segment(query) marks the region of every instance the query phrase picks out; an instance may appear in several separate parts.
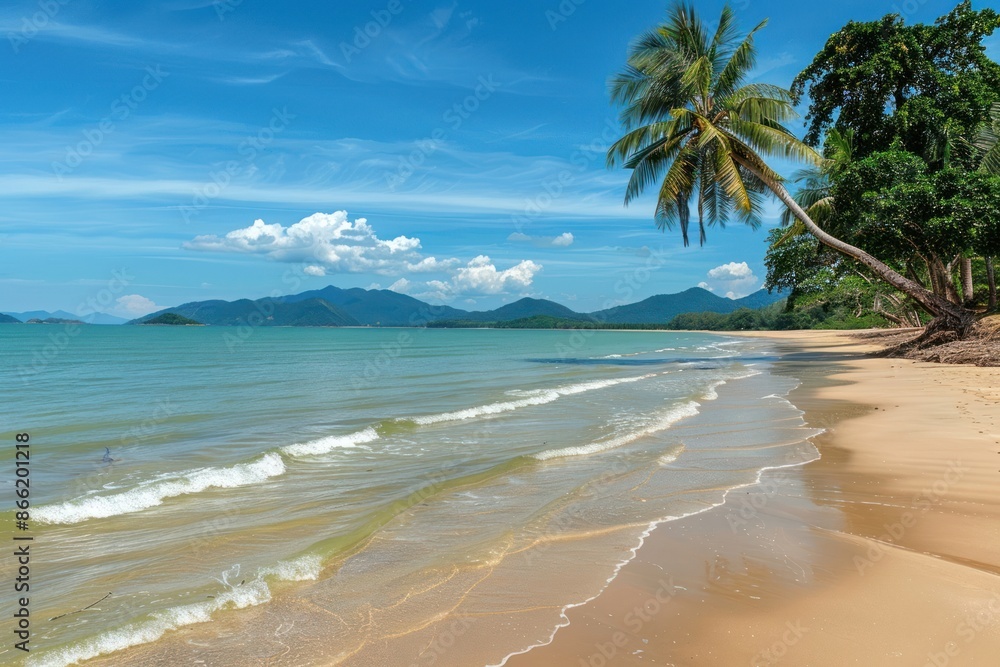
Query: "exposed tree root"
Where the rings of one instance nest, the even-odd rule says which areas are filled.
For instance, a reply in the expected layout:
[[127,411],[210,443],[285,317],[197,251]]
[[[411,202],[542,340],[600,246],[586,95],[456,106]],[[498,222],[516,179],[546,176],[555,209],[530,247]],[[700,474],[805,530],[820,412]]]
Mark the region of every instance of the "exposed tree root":
[[991,316],[975,320],[960,328],[946,322],[935,320],[922,330],[903,332],[884,331],[874,335],[868,334],[863,336],[883,338],[889,346],[873,355],[880,357],[907,358],[923,361],[984,366],[1000,366],[1000,316]]

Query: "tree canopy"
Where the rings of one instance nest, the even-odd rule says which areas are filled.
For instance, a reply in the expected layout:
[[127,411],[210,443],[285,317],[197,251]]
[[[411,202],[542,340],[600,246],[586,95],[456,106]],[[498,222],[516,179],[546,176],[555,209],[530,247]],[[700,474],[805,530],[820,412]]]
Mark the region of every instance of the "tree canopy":
[[822,51],[795,79],[790,89],[797,103],[809,95],[806,142],[819,147],[828,129],[855,130],[860,157],[890,148],[898,140],[899,147],[927,158],[933,155],[942,160],[953,136],[971,137],[986,118],[992,105],[1000,100],[1000,66],[988,57],[982,41],[1000,27],[1000,14],[991,9],[974,10],[970,0],[966,0],[932,25],[906,25],[900,15],[892,14],[871,22],[851,22],[829,37]]

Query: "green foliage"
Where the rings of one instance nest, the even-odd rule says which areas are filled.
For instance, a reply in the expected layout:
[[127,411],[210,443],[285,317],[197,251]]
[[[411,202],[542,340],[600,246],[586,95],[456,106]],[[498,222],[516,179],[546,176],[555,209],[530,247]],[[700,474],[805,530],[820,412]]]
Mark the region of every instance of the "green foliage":
[[784,289],[788,294],[786,312],[787,320],[776,320],[771,328],[865,328],[886,326],[892,323],[914,325],[920,324],[910,305],[903,296],[887,288],[867,275],[862,266],[827,249],[810,236],[804,235],[782,240],[782,229],[774,229],[769,236],[770,245],[765,258],[767,273],[765,289]]
[[471,320],[444,320],[428,323],[427,328],[486,328],[509,329],[581,329],[604,330],[663,330],[668,328],[667,323],[612,323],[593,320],[583,320],[576,318],[567,318],[545,315],[537,315],[531,317],[502,321],[493,321],[487,322]]
[[855,130],[861,156],[890,149],[895,141],[900,141],[900,147],[944,165],[947,151],[942,145],[952,136],[971,137],[988,115],[991,105],[1000,100],[1000,65],[987,58],[982,41],[1000,27],[1000,16],[993,9],[973,10],[970,1],[966,0],[933,25],[906,25],[898,15],[888,15],[875,22],[851,22],[832,36],[810,65],[795,78],[791,90],[797,103],[808,92],[810,100],[806,141],[816,146],[830,127]]
[[929,174],[925,163],[912,153],[892,151],[873,155],[850,166],[832,189],[834,198],[839,204],[832,223],[839,233],[860,247],[879,252],[887,261],[903,262],[914,256],[949,258],[959,253],[993,255],[1000,251],[1000,176],[951,168]]
[[775,228],[768,236],[769,248],[764,260],[767,271],[764,289],[789,291],[789,301],[793,303],[802,292],[803,286],[815,276],[829,261],[817,241],[809,235],[802,235],[786,238],[783,229]]
[[989,118],[980,129],[975,139],[975,145],[982,155],[980,169],[985,172],[1000,175],[1000,103],[994,103],[991,109]]

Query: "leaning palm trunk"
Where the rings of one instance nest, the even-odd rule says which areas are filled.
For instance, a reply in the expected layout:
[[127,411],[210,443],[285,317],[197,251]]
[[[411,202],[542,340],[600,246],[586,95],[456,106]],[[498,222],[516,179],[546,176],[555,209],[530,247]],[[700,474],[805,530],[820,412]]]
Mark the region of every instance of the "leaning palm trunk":
[[793,213],[816,239],[825,245],[859,262],[867,267],[880,278],[901,292],[912,298],[933,315],[943,319],[941,323],[962,333],[971,322],[971,312],[939,296],[910,279],[905,277],[866,252],[828,234],[817,225],[788,192],[783,185],[758,169],[749,161],[736,157],[737,161],[765,183],[770,189]]

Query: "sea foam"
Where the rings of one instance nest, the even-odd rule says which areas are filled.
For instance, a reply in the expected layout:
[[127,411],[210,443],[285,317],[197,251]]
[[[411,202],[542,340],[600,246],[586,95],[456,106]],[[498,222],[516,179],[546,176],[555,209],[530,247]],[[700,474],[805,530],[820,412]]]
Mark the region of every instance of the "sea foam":
[[634,431],[609,439],[595,442],[591,444],[544,451],[533,456],[537,459],[544,461],[552,459],[593,454],[615,449],[624,446],[641,438],[668,429],[682,419],[699,414],[700,404],[694,401],[690,401],[668,411],[654,422]]
[[212,488],[235,488],[259,483],[285,473],[285,464],[280,454],[271,452],[254,461],[225,468],[201,468],[147,482],[127,491],[109,495],[91,495],[57,504],[41,506],[35,509],[32,516],[40,522],[50,524],[72,524],[95,518],[103,518],[137,512],[159,505],[167,498],[196,493]]
[[446,422],[466,420],[478,417],[499,414],[530,406],[541,405],[553,402],[564,396],[573,395],[626,383],[636,382],[653,377],[657,374],[648,374],[640,376],[594,381],[529,392],[527,396],[517,400],[493,403],[456,411],[412,418],[413,422],[422,425],[428,425]]
[[297,443],[283,447],[282,452],[293,457],[319,455],[328,453],[336,449],[351,448],[377,440],[379,436],[374,428],[370,427],[360,431],[346,435],[328,436],[304,443]]
[[316,580],[321,568],[320,556],[308,555],[294,560],[278,562],[274,567],[262,568],[255,579],[237,586],[229,583],[225,572],[221,580],[228,588],[211,599],[197,603],[175,607],[151,613],[144,619],[100,634],[93,638],[30,658],[26,663],[29,667],[65,667],[135,646],[156,641],[168,632],[190,625],[208,622],[216,612],[226,609],[243,609],[263,604],[271,601],[271,591],[265,579],[276,579],[286,581]]

